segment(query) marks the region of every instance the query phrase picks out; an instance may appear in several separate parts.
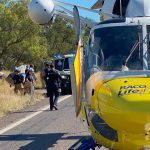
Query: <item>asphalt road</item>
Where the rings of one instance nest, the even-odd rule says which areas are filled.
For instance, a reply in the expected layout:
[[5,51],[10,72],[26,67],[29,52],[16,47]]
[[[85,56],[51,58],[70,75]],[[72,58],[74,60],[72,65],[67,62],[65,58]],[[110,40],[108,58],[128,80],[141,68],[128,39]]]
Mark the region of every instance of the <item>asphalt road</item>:
[[[75,117],[75,113],[73,101],[72,97],[70,95],[70,97],[59,103],[58,106],[59,110],[55,111],[48,111],[50,110],[40,111],[42,110],[35,108],[31,110],[33,111],[26,111],[26,115],[21,117],[25,117],[33,114],[38,112],[40,113],[26,121],[24,119],[24,122],[20,124],[19,123],[11,127],[13,129],[7,130],[0,130],[1,134],[0,135],[0,150],[66,150],[73,144],[82,137],[89,134],[87,128],[83,122],[78,118]],[[4,124],[7,124],[2,126],[4,119],[0,120],[1,127],[0,128],[4,128],[4,126],[10,125],[6,122],[10,122],[8,117]],[[48,105],[48,100],[44,100],[44,104],[40,104],[39,108]],[[13,118],[13,123],[17,122],[19,120],[14,119],[15,114],[9,118]],[[17,112],[19,116],[24,113],[23,111],[21,112]],[[20,119],[22,118],[17,117]]]

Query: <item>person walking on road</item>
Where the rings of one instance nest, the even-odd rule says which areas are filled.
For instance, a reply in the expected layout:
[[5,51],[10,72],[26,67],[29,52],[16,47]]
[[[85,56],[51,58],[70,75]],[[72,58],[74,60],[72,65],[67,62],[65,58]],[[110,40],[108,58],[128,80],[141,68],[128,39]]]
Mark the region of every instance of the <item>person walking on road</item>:
[[52,64],[50,64],[50,69],[47,74],[46,78],[47,86],[47,93],[49,98],[50,108],[51,112],[52,111],[54,107],[55,110],[57,110],[57,103],[59,95],[59,85],[60,85],[59,83],[61,79],[61,77],[58,72],[54,69],[54,65]]

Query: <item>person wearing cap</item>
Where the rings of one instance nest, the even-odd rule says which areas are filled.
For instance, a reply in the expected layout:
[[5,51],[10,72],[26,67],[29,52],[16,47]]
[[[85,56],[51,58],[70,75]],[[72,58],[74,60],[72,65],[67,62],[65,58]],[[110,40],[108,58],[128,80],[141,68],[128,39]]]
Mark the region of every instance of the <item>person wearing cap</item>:
[[30,68],[28,71],[27,75],[26,73],[25,84],[24,86],[25,88],[24,94],[28,93],[29,94],[33,95],[34,93],[34,87],[35,81],[34,72],[33,68]]
[[34,66],[35,65],[31,64],[29,65],[29,69],[33,69],[33,73],[34,71]]
[[14,91],[17,95],[19,91],[22,95],[23,93],[23,77],[20,73],[20,70],[16,68],[14,76],[13,75],[12,79],[14,83]]
[[59,83],[61,79],[61,77],[57,71],[55,69],[53,64],[50,64],[49,69],[50,69],[47,74],[46,78],[47,86],[47,94],[49,95],[47,95],[49,98],[50,108],[51,112],[53,109],[57,110],[57,102],[59,95],[59,90],[58,92],[59,88]]

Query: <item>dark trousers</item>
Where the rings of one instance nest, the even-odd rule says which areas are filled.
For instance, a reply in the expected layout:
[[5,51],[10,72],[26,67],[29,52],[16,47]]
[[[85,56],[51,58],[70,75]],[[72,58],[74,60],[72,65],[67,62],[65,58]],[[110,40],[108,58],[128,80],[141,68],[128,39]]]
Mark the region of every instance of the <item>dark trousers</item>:
[[54,105],[57,106],[57,102],[58,100],[59,94],[57,86],[53,85],[48,85],[47,88],[48,95],[49,97],[50,109],[52,110]]
[[48,84],[46,80],[45,82],[45,86],[47,87],[45,87],[47,92],[46,95],[48,97],[49,97],[48,92]]

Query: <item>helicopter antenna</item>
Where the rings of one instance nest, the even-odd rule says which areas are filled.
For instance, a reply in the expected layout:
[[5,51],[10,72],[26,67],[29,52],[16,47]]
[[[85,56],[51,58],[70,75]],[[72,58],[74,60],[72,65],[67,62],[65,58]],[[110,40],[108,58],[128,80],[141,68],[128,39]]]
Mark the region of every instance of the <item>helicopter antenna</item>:
[[120,0],[120,15],[122,18],[122,0]]

